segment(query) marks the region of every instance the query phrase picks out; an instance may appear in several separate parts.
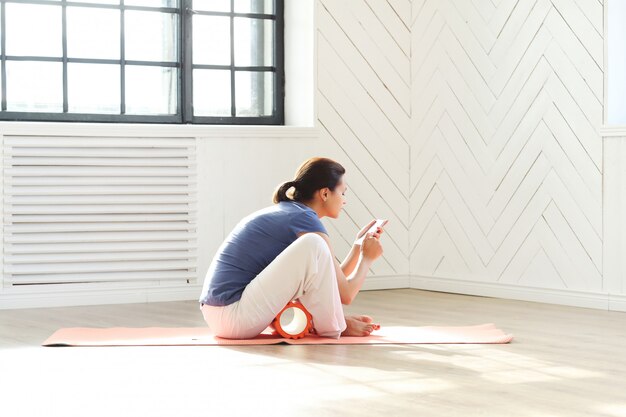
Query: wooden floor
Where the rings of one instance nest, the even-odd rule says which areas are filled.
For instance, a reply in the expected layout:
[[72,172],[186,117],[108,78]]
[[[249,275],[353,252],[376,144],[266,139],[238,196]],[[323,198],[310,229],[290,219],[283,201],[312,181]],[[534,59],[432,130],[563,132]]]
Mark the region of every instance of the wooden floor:
[[373,315],[383,325],[468,325],[492,322],[516,338],[509,345],[244,346],[240,347],[144,347],[86,348],[43,348],[38,345],[59,327],[160,326],[199,326],[204,324],[196,302],[181,302],[0,311],[0,415],[8,417],[105,416],[247,416],[557,416],[626,416],[626,314],[561,306],[411,290],[364,291],[346,311]]

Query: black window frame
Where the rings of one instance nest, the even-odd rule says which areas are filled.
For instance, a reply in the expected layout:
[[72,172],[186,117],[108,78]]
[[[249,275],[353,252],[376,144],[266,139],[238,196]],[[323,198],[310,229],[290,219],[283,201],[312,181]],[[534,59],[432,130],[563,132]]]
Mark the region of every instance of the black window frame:
[[[192,0],[179,0],[179,6],[174,8],[164,7],[150,7],[125,5],[123,0],[118,4],[83,3],[79,1],[63,0],[0,0],[0,84],[2,93],[0,99],[0,121],[99,122],[126,123],[239,125],[284,125],[284,0],[274,0],[274,14],[248,13],[234,13],[234,0],[230,0],[230,12],[219,12],[197,11],[192,9]],[[27,57],[6,55],[6,18],[5,7],[7,3],[50,5],[62,6],[62,31],[63,57]],[[27,112],[7,111],[6,68],[6,61],[34,61],[61,62],[63,66],[63,113]],[[73,6],[120,10],[120,59],[99,59],[67,58],[67,29],[66,14],[67,6]],[[124,10],[155,11],[174,13],[178,15],[178,55],[176,63],[126,60],[124,54]],[[116,64],[120,66],[120,114],[69,113],[67,91],[67,63],[93,63]],[[125,73],[123,68],[127,65],[174,67],[178,69],[177,102],[177,115],[125,115]],[[274,34],[273,67],[264,66],[240,67],[234,65],[233,26],[236,17],[274,20]],[[230,65],[198,65],[192,63],[192,21],[195,14],[230,17],[231,32],[230,41],[231,60]],[[193,115],[193,83],[192,76],[193,68],[208,68],[231,70],[231,116],[226,117]],[[271,116],[244,117],[235,115],[236,108],[234,83],[236,71],[264,71],[273,73],[273,111]]]

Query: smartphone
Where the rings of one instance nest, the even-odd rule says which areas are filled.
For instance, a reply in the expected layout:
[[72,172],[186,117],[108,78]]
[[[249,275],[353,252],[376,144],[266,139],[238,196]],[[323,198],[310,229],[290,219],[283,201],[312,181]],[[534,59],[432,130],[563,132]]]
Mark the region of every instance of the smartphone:
[[364,235],[359,238],[354,244],[361,245],[367,233],[375,233],[379,227],[382,227],[387,224],[388,220],[386,219],[377,219],[375,223],[368,229],[366,233],[362,234]]

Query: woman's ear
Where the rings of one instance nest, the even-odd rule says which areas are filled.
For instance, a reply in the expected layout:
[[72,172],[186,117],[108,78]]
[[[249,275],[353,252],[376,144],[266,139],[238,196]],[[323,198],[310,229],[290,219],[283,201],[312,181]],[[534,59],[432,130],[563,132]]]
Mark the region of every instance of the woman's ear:
[[320,198],[321,196],[322,201],[326,201],[328,197],[330,191],[329,188],[324,188],[319,190]]

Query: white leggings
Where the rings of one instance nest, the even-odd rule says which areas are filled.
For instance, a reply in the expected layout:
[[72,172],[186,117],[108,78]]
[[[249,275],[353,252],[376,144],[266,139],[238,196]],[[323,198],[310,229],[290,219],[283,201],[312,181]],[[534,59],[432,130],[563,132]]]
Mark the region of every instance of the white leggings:
[[338,338],[346,328],[346,324],[336,279],[334,262],[329,248],[324,239],[315,233],[308,233],[303,235],[290,245],[247,285],[240,300],[227,306],[216,306],[202,305],[201,309],[205,320],[216,336],[235,339],[252,338],[261,333],[290,301],[298,299],[312,315],[314,328],[319,336]]

